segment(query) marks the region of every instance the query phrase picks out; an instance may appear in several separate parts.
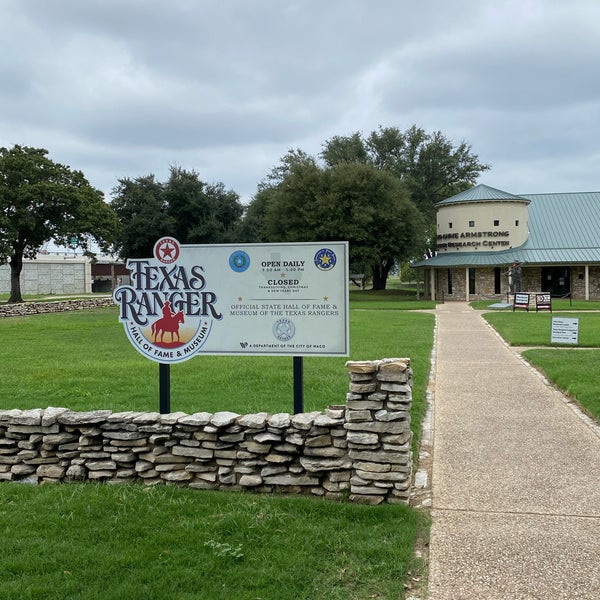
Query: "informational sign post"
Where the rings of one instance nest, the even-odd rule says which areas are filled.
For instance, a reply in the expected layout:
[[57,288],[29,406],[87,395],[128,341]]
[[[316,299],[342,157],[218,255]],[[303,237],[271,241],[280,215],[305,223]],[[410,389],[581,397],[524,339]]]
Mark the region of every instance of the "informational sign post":
[[536,312],[543,310],[548,310],[552,313],[552,306],[551,295],[548,293],[542,293],[540,294],[536,294]]
[[551,343],[566,344],[578,344],[579,318],[552,317],[551,336]]
[[529,311],[530,294],[526,293],[515,293],[514,297],[513,310],[518,309],[524,309]]
[[167,237],[156,241],[153,258],[127,260],[131,283],[116,288],[112,297],[119,308],[119,317],[133,346],[148,359],[163,364],[180,363],[198,354],[231,355],[349,356],[348,292],[348,242],[228,245],[181,245],[176,239]]

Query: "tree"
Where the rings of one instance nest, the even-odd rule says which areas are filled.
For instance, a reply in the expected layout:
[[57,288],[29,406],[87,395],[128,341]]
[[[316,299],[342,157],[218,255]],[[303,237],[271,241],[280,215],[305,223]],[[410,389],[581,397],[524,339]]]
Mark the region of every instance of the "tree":
[[479,175],[491,167],[480,162],[478,156],[472,153],[471,146],[463,141],[456,146],[439,131],[430,134],[414,125],[402,133],[397,127],[380,128],[369,135],[366,139],[358,132],[348,136],[336,136],[325,142],[321,155],[326,164],[330,167],[346,162],[355,162],[371,164],[379,169],[388,171],[398,178],[409,190],[412,198],[424,217],[427,228],[435,224],[436,211],[435,203],[462,191],[475,184]]
[[156,240],[165,235],[172,234],[173,228],[172,218],[167,214],[164,190],[164,184],[156,181],[153,174],[132,180],[128,178],[120,179],[119,184],[113,190],[113,198],[111,204],[119,220],[118,242],[117,247],[122,257],[141,258],[151,256]]
[[174,224],[173,234],[181,243],[192,244],[225,243],[233,241],[234,233],[243,213],[243,208],[240,202],[238,194],[231,190],[227,191],[222,183],[207,184],[201,181],[197,172],[193,171],[187,171],[178,167],[171,167],[169,180],[165,186],[165,194],[166,210]]
[[114,239],[117,222],[114,212],[103,200],[102,192],[92,187],[81,172],[52,161],[47,156],[48,150],[16,145],[12,149],[0,147],[0,264],[10,263],[11,290],[9,303],[22,302],[20,279],[24,258],[34,258],[45,242],[54,239],[58,244],[66,244],[75,237],[78,245],[89,253],[94,241],[105,251]]
[[279,185],[271,190],[265,217],[265,230],[267,241],[328,241],[347,240],[350,244],[350,263],[355,268],[368,271],[373,276],[373,289],[385,289],[388,274],[397,260],[406,255],[422,233],[422,221],[407,192],[392,174],[376,169],[373,165],[348,162],[324,169],[314,163],[304,162],[292,166],[289,173]]
[[[413,125],[404,132],[395,127],[380,128],[365,138],[359,131],[348,136],[335,136],[324,143],[320,156],[324,166],[299,149],[290,150],[259,186],[257,193],[247,208],[242,228],[246,241],[291,241],[349,239],[351,260],[362,262],[371,273],[375,289],[385,288],[387,276],[396,261],[406,261],[422,254],[435,235],[435,204],[473,185],[481,172],[490,168],[482,164],[465,141],[456,146],[440,132],[429,133]],[[341,177],[348,177],[345,185]]]
[[181,244],[224,243],[233,241],[243,213],[243,208],[236,193],[226,189],[222,183],[208,184],[200,180],[198,173],[171,166],[169,180],[164,183],[157,182],[152,174],[135,180],[123,179],[113,191],[112,205],[121,223],[117,246],[122,258],[140,258],[152,255],[154,244],[158,238],[168,235],[175,237]]

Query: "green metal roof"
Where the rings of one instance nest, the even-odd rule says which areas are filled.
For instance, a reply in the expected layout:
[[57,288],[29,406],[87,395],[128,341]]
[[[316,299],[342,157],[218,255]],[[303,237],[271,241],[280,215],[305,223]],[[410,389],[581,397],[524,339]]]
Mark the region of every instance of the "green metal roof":
[[528,203],[527,199],[482,184],[480,184],[442,201],[435,205],[440,206],[459,203],[475,202],[494,201],[494,202],[503,201]]
[[[528,264],[600,264],[600,192],[577,193],[529,194],[512,197],[517,200],[530,202],[528,207],[529,217],[529,235],[527,241],[520,247],[498,252],[446,253],[415,263],[412,267],[488,266],[495,266],[511,264],[516,261]],[[486,186],[475,186],[479,188],[484,187],[484,191],[473,192],[472,196],[491,193],[486,190],[495,190]],[[437,205],[448,203],[459,194]],[[484,201],[491,198],[480,198]],[[471,199],[465,201],[476,202]]]

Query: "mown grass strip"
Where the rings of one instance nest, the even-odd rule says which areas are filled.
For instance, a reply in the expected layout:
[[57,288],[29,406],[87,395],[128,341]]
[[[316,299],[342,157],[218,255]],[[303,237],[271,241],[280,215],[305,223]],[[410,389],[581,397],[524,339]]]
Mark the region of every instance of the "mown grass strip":
[[581,312],[573,313],[563,312],[545,313],[525,312],[514,312],[490,312],[484,314],[484,318],[513,346],[551,346],[552,317],[562,317],[575,318],[579,320],[579,347],[600,347],[600,312]]
[[[598,393],[600,378],[598,367],[600,355],[600,313],[593,312],[564,313],[487,313],[483,316],[500,334],[512,346],[548,346],[548,349],[534,349],[523,351],[523,356],[546,376],[548,380],[571,397],[593,418],[600,422],[600,397]],[[551,321],[552,315],[579,319],[579,342],[577,347],[551,345]]]
[[[117,319],[116,308],[0,319],[0,363],[5,365],[0,392],[0,409],[59,406],[81,411],[96,409],[158,411],[158,365],[142,357],[131,345]],[[171,368],[171,410],[190,413],[228,410],[242,414],[263,411],[271,413],[291,412],[293,408],[292,358],[288,357],[237,357],[199,356]],[[350,317],[351,339],[351,360],[370,360],[389,357],[411,357],[414,373],[414,432],[420,424],[432,342],[434,315],[401,311],[368,311],[352,310]],[[306,357],[305,362],[305,411],[322,410],[331,404],[343,404],[348,388],[348,377],[344,357]]]
[[246,494],[203,492],[172,487],[110,486],[97,484],[37,487],[14,484],[0,485],[0,531],[4,545],[0,565],[0,599],[87,600],[208,598],[215,600],[274,598],[281,600],[375,598],[403,598],[403,586],[412,558],[412,545],[418,527],[423,526],[423,516],[404,506],[369,507],[294,497],[282,498]]

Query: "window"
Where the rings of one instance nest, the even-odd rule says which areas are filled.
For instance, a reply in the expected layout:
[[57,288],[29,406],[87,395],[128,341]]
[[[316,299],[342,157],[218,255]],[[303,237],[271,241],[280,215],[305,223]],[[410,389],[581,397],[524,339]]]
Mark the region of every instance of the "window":
[[475,221],[469,221],[469,227],[475,227]]
[[494,272],[494,293],[497,294],[501,294],[501,268],[499,267],[495,267]]
[[498,226],[500,225],[500,221],[498,220],[494,220],[493,223],[494,226]]
[[452,229],[452,222],[449,222],[448,224],[448,228],[451,229]]
[[450,269],[448,269],[447,278],[447,284],[448,282],[447,291],[448,289],[447,293],[450,295],[452,295],[453,291],[452,290],[452,270]]
[[515,226],[519,226],[519,220],[515,220]]
[[474,268],[469,268],[468,272],[469,288],[469,294],[475,294],[476,292],[476,287],[475,283],[476,279],[476,269]]

